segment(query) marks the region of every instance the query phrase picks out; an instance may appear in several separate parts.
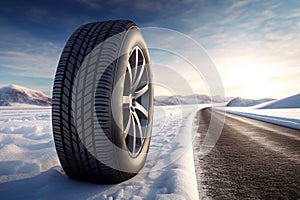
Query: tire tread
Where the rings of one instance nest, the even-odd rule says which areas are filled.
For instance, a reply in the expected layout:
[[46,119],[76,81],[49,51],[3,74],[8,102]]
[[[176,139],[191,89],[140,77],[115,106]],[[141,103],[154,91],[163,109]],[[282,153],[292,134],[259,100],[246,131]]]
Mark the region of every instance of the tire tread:
[[[99,161],[91,154],[83,144],[77,133],[74,123],[75,120],[72,115],[72,109],[70,105],[72,104],[72,92],[74,84],[74,79],[85,57],[99,44],[109,37],[127,29],[135,23],[125,20],[115,20],[113,21],[99,22],[83,25],[74,32],[67,42],[60,59],[57,69],[53,89],[52,123],[53,129],[53,134],[57,153],[61,164],[65,172],[70,178],[99,183],[117,183],[125,180],[123,176],[116,170],[110,168]],[[112,90],[112,84],[115,70],[111,68],[105,71],[103,75],[105,80],[103,86],[97,94],[98,101],[93,106],[100,110],[99,116],[101,116],[100,123],[107,124],[111,121],[108,108],[110,100],[108,95]],[[84,137],[92,137],[91,143],[85,145],[94,147],[96,153],[96,147],[103,145],[104,149],[107,146],[102,138],[96,138],[94,134],[89,134]],[[106,50],[110,52],[116,52],[118,47],[110,44]],[[90,121],[92,132],[95,128],[92,122],[93,116],[81,118]],[[102,153],[107,156],[105,158],[109,163],[112,158],[109,157],[110,149]],[[102,55],[103,59],[111,60],[110,55]],[[91,84],[88,79],[83,81],[85,85]],[[102,128],[108,133],[109,127],[103,126]],[[84,100],[81,100],[81,108],[84,109]],[[84,128],[79,124],[87,123],[79,120],[78,126]],[[88,71],[87,68],[85,73],[94,73],[94,71]],[[96,80],[96,72],[95,74],[92,81]],[[88,91],[77,91],[80,92],[90,92]],[[111,137],[109,134],[105,136]]]

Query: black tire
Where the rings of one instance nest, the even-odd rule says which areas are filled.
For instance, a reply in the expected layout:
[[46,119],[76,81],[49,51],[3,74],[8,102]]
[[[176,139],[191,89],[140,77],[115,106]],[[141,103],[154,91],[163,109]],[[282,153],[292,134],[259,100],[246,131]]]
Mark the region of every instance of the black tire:
[[153,108],[153,90],[152,77],[149,53],[141,32],[133,22],[125,20],[115,20],[86,24],[75,31],[69,39],[63,51],[58,65],[53,89],[52,118],[53,132],[56,149],[60,162],[65,172],[70,178],[95,183],[118,183],[126,180],[137,174],[144,165],[149,148],[152,128]]

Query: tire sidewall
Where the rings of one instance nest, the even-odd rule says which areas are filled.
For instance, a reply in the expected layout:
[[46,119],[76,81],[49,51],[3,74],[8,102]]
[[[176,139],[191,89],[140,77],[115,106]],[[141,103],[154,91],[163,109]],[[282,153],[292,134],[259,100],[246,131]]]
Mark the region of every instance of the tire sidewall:
[[[112,141],[116,148],[114,148],[115,165],[123,172],[136,173],[143,167],[146,159],[150,144],[153,120],[153,94],[152,73],[151,68],[150,57],[146,43],[143,37],[141,31],[137,27],[133,26],[127,31],[123,40],[116,65],[116,67],[113,86],[114,86],[111,101],[111,111],[112,109],[111,118],[111,128],[113,136]],[[146,61],[146,63],[149,79],[149,100],[148,123],[147,127],[146,136],[143,145],[138,155],[134,157],[129,153],[127,145],[124,136],[123,128],[122,102],[124,86],[125,77],[127,66],[132,49],[137,46],[142,50]]]

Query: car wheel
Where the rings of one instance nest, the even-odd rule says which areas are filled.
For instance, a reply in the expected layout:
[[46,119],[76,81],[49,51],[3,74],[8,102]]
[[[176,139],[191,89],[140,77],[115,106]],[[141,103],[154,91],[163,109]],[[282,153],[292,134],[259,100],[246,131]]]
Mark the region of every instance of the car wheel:
[[153,119],[153,88],[150,58],[147,46],[141,32],[133,22],[126,20],[115,20],[86,24],[75,31],[66,43],[58,64],[53,88],[52,103],[52,122],[55,145],[60,162],[65,172],[70,178],[97,183],[118,183],[126,180],[136,175],[143,167],[149,150]]

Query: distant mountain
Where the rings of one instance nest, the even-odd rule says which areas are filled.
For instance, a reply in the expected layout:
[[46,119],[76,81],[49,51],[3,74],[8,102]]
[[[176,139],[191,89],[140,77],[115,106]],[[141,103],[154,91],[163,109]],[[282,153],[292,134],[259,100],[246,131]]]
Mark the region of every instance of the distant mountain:
[[7,101],[3,99],[0,98],[0,106],[10,106],[11,104]]
[[183,96],[179,95],[169,96],[156,96],[154,99],[154,105],[160,106],[167,105],[175,105],[192,104],[196,104],[215,103],[220,103],[225,102],[227,101],[226,97],[225,99],[221,97],[217,96],[216,96],[213,98],[207,95],[193,94],[191,95]]
[[278,100],[264,106],[260,107],[260,109],[274,109],[279,108],[300,108],[300,93],[283,99]]
[[268,98],[258,99],[260,100],[248,99],[239,97],[235,97],[237,98],[234,98],[228,102],[226,106],[229,107],[247,107],[252,106],[263,103],[274,100],[275,99]]
[[20,86],[16,85],[10,85],[5,87],[0,88],[0,106],[9,106],[15,103],[23,104],[27,104],[43,106],[50,106],[52,99],[40,91],[34,90]]

